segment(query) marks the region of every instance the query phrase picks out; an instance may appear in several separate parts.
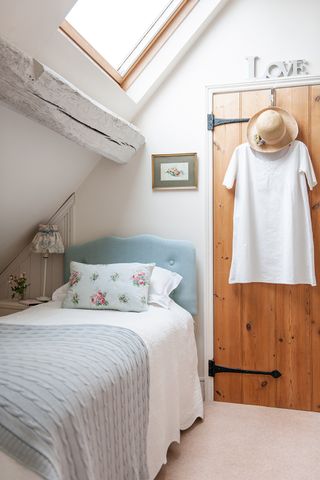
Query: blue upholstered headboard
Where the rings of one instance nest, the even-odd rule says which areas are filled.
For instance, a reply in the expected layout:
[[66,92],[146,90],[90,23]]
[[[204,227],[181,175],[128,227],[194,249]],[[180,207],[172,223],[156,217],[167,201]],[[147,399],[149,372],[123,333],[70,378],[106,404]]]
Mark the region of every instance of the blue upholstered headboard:
[[188,241],[170,240],[151,235],[141,235],[126,238],[114,237],[107,237],[96,240],[80,245],[70,246],[65,253],[65,267],[64,272],[66,282],[69,277],[69,271],[70,261],[74,260],[82,263],[95,264],[125,263],[129,262],[154,263],[159,266],[176,272],[183,276],[183,280],[173,294],[172,297],[176,303],[183,307],[193,315],[197,313],[197,296],[196,277],[195,250],[192,244]]

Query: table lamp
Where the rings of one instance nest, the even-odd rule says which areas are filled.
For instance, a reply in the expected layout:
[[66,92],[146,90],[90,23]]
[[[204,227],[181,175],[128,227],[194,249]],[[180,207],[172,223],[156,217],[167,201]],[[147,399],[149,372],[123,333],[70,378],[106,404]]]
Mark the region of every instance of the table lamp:
[[58,226],[50,224],[40,224],[39,229],[34,238],[32,242],[32,252],[41,254],[44,262],[43,283],[42,295],[36,299],[42,302],[46,302],[50,300],[46,295],[47,260],[48,260],[49,253],[55,253],[60,254],[64,253],[64,247],[61,235],[58,230]]

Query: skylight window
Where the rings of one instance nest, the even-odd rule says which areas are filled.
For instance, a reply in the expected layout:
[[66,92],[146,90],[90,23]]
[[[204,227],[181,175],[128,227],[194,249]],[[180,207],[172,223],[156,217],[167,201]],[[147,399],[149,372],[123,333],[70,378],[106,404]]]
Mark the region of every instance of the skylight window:
[[[184,10],[186,15],[196,2],[187,0],[78,0],[60,27],[72,40],[115,79],[121,85],[137,64],[164,34],[165,30],[170,30],[170,26],[178,14],[182,14]],[[162,45],[169,36],[165,36]]]

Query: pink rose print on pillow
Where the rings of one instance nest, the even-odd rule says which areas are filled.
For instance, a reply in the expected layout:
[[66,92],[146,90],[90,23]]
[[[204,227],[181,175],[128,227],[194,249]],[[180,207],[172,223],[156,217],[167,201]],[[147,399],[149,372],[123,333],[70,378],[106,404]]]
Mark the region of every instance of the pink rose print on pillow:
[[108,292],[103,292],[100,290],[98,290],[98,292],[90,297],[91,303],[96,306],[106,306],[108,305],[108,301],[106,299],[106,293]]
[[132,275],[133,285],[140,287],[141,286],[146,286],[148,283],[146,279],[146,272],[142,271],[140,272],[138,272]]

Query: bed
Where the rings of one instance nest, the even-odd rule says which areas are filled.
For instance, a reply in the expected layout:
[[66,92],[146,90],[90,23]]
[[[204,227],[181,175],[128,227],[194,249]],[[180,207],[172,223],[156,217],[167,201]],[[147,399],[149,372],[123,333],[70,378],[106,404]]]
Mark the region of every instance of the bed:
[[[1,319],[1,324],[8,326],[13,325],[18,329],[49,328],[81,328],[92,324],[92,330],[109,326],[122,332],[130,331],[141,339],[147,350],[149,366],[148,420],[146,430],[146,449],[148,472],[147,478],[154,479],[161,467],[166,461],[167,449],[172,442],[180,440],[180,430],[190,427],[197,417],[203,417],[203,405],[197,369],[197,358],[192,315],[196,314],[196,281],[194,248],[189,242],[170,240],[148,235],[126,238],[108,237],[81,245],[70,247],[65,253],[65,280],[69,278],[69,266],[71,260],[90,264],[132,262],[148,263],[154,262],[159,266],[182,274],[183,280],[173,294],[173,300],[168,310],[151,304],[146,312],[137,313],[108,310],[100,311],[62,309],[59,299]],[[41,476],[20,463],[6,452],[0,451],[0,480],[39,480]],[[129,478],[120,472],[112,476],[117,479],[140,480],[139,472]],[[92,475],[89,480],[96,480]]]

